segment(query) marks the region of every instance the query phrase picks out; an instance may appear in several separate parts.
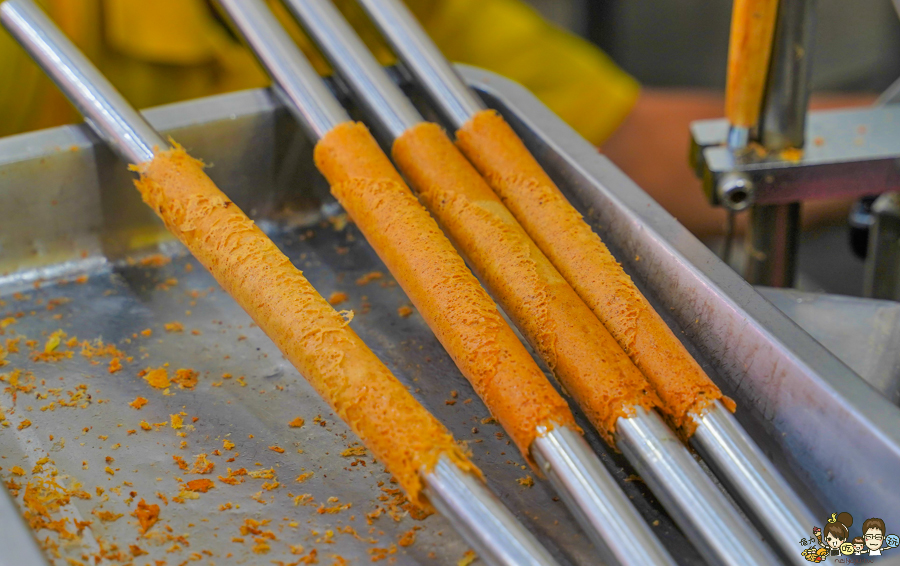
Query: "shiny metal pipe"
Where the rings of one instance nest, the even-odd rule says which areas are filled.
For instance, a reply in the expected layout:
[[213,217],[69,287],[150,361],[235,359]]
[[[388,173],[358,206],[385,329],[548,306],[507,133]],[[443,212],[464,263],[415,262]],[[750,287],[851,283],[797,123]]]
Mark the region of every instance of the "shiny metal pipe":
[[0,566],[49,566],[49,562],[35,539],[35,535],[22,518],[21,512],[5,486],[0,486],[0,550]]
[[[477,477],[463,471],[443,456],[434,469],[423,475],[426,486],[426,495],[438,511],[447,518],[486,563],[499,566],[550,566],[558,564],[537,540],[512,514]],[[335,126],[350,119],[332,94],[326,90],[322,81],[268,10],[260,0],[219,0],[221,4],[264,65],[277,87],[282,88],[285,102],[296,118],[320,138]],[[317,117],[323,117],[319,124],[309,123]]]
[[775,564],[780,563],[747,520],[739,514],[682,443],[669,429],[656,413],[638,407],[632,417],[617,419],[616,443],[681,529],[709,563],[733,566],[749,564]]
[[258,0],[218,0],[220,4],[229,16],[276,85],[275,91],[311,137],[317,140],[340,123],[350,121],[348,114],[325,85],[318,74],[277,21],[271,11]]
[[537,463],[595,545],[603,563],[642,566],[670,564],[675,563],[653,532],[580,434],[565,427],[543,433],[534,440],[531,447],[531,453]]
[[166,149],[170,146],[121,95],[97,69],[37,6],[30,0],[9,0],[0,4],[0,22],[21,45],[84,116],[89,125],[108,146],[125,161],[136,164],[152,160],[154,156],[154,148]]
[[475,114],[487,108],[483,102],[472,92],[429,37],[406,6],[400,0],[358,0],[362,5],[395,52],[415,78],[416,82],[423,87],[434,104],[444,117],[448,119],[455,130],[460,128]]
[[426,496],[434,506],[454,527],[472,547],[483,561],[490,565],[503,566],[550,566],[558,564],[535,538],[478,478],[472,474],[463,471],[445,457],[441,457],[432,471],[424,475]]
[[283,0],[344,80],[357,95],[357,100],[368,114],[386,129],[393,141],[411,127],[424,121],[422,117],[394,82],[390,79],[381,66],[333,4],[327,0]]
[[[554,485],[559,488],[567,505],[594,542],[612,559],[620,558],[622,564],[672,564],[671,559],[623,493],[580,437],[576,440],[562,432],[557,432],[536,441],[537,450],[553,468]],[[402,92],[389,78],[381,66],[369,52],[343,17],[330,2],[319,0],[283,0],[290,6],[343,78],[349,83],[356,98],[374,112],[374,117],[396,137],[423,119]],[[645,548],[640,552],[620,548],[625,542]],[[621,532],[611,525],[630,525],[632,529]],[[609,534],[624,535],[617,540],[608,540]],[[382,108],[391,108],[387,116],[380,113]],[[637,555],[648,558],[644,560],[634,560]]]
[[734,416],[717,400],[699,417],[695,417],[698,426],[690,441],[749,516],[761,527],[785,560],[798,565],[807,563],[797,552],[797,542],[808,535],[815,522],[813,515],[800,500],[777,470],[737,422]]

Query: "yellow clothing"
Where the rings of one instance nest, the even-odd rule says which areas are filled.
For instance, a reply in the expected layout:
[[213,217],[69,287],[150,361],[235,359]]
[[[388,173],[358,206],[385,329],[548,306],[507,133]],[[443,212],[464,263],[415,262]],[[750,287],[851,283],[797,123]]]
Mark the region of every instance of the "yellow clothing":
[[[265,86],[270,83],[251,55],[204,0],[38,0],[54,21],[98,67],[134,106],[141,108],[235,90]],[[637,83],[594,46],[543,21],[538,14],[517,0],[406,0],[413,12],[449,59],[494,71],[521,83],[589,140],[599,145],[612,133],[633,106],[638,94]],[[80,117],[9,35],[0,32],[0,84],[13,86],[0,90],[0,136],[79,121]],[[355,0],[337,0],[338,5],[382,64],[394,62],[392,54]],[[269,0],[272,9],[321,73],[328,73],[330,69],[278,0]]]

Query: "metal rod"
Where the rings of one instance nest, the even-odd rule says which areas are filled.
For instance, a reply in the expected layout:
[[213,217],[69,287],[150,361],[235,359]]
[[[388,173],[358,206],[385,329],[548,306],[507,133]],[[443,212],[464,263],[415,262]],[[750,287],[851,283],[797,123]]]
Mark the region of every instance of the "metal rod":
[[517,566],[530,566],[557,565],[557,563],[534,537],[478,478],[461,470],[443,456],[432,471],[424,475],[427,496],[438,511],[445,516],[476,552],[481,560],[490,565]]
[[166,149],[170,146],[121,95],[97,69],[31,0],[8,0],[0,5],[0,22],[21,45],[84,116],[89,125],[108,146],[125,161],[136,164],[152,160],[154,156],[154,148]]
[[[811,64],[815,22],[816,0],[781,0],[779,4],[766,95],[763,105],[759,136],[760,142],[768,151],[779,151],[790,148],[803,148],[807,112],[810,92]],[[752,207],[750,212],[746,242],[747,258],[744,275],[750,283],[779,287],[791,287],[794,281],[800,229],[800,203]]]
[[784,479],[740,426],[734,416],[717,400],[697,420],[698,426],[690,442],[709,464],[718,478],[728,487],[728,491],[737,498],[745,510],[766,532],[786,560],[799,565],[807,562],[797,551],[798,541],[808,535],[815,522],[813,515],[790,488]]
[[[483,106],[446,61],[406,8],[394,0],[359,0],[418,81],[429,93],[443,113],[458,127],[462,125]],[[665,489],[669,472],[679,478],[688,475],[698,478],[697,497],[712,497],[708,510],[722,509],[734,522],[717,523],[719,533],[695,526],[694,544],[714,549],[717,543],[708,541],[707,535],[714,536],[740,528],[745,530],[743,546],[762,548],[749,525],[735,514],[730,505],[681,446],[670,450],[681,458],[670,457],[667,466],[653,470],[661,480],[654,490]],[[757,483],[772,493],[783,493],[793,501],[798,501],[746,434],[732,421],[734,427],[718,429],[724,442],[752,447]],[[647,420],[651,420],[656,428],[644,427],[644,433],[658,429],[659,434],[652,442],[663,447],[668,439],[677,440],[655,414],[648,414],[635,420],[629,420],[627,426]],[[685,505],[694,503],[679,497],[669,497],[669,508],[673,515],[682,515],[682,521],[692,522],[693,510]],[[730,455],[717,451],[709,451],[718,469],[735,470],[741,460],[727,460]],[[744,147],[748,142],[749,128],[742,128],[740,133],[733,129],[731,143]],[[584,500],[588,493],[582,493],[570,506],[584,525],[587,519],[578,508],[579,500]],[[551,440],[545,438],[537,440],[532,450],[537,460],[539,453]],[[642,456],[640,451],[632,451],[633,462],[646,468],[648,460]],[[777,516],[782,509],[757,501],[756,506]],[[560,477],[548,474],[560,493],[567,493],[569,488],[560,482]],[[595,522],[588,532],[601,533],[602,539],[608,541],[615,538],[602,531]],[[807,515],[799,512],[792,517],[784,517],[783,523],[792,520],[794,525]],[[799,503],[788,510],[806,510]],[[615,550],[604,546],[601,539],[597,549]],[[740,495],[750,497],[749,493],[737,491]],[[285,0],[300,4],[304,0]],[[571,467],[563,472],[573,473]]]
[[[537,566],[557,564],[531,533],[525,529],[511,513],[478,478],[461,470],[446,458],[441,458],[435,468],[424,475],[427,496],[434,506],[446,517],[486,563],[501,566],[532,565]],[[258,0],[219,0],[221,4],[269,72],[276,84],[283,89],[286,102],[294,115],[302,122],[318,117],[326,117],[319,125],[305,124],[319,138],[336,125],[349,120],[342,108],[338,111],[334,106],[339,104],[331,93],[326,90],[321,79],[314,71],[265,6]],[[283,77],[290,77],[286,83],[279,85]],[[325,109],[316,106],[326,101]]]
[[[566,503],[585,531],[611,559],[618,558],[622,564],[672,564],[671,559],[633,506],[605,470],[597,457],[583,444],[569,438],[563,439],[559,432],[535,443],[547,462],[552,462],[555,482]],[[330,2],[318,0],[285,0],[310,33],[345,81],[349,83],[356,99],[374,111],[373,117],[396,137],[423,119],[398,87],[391,81],[382,67],[356,36],[354,31]],[[624,540],[612,525],[635,525]],[[620,547],[626,542],[647,549],[645,553],[627,552]],[[614,532],[619,540],[610,540],[610,534]],[[384,107],[391,111],[384,115],[380,113]],[[638,553],[646,560],[635,559]]]
[[0,550],[0,566],[49,566],[49,562],[35,539],[35,535],[23,520],[19,508],[5,486],[0,486]]
[[325,85],[318,74],[287,33],[278,23],[271,11],[257,1],[233,0],[219,0],[220,5],[224,8],[243,37],[273,80],[275,91],[304,128],[317,140],[340,123],[350,121],[350,117]]
[[536,438],[531,447],[531,453],[541,469],[590,537],[600,555],[600,561],[609,564],[659,565],[675,563],[672,558],[636,510],[625,494],[617,486],[613,477],[602,464],[581,435],[564,427],[554,429]]
[[747,521],[739,514],[720,489],[716,486],[683,444],[667,427],[656,413],[638,407],[632,417],[618,419],[616,443],[685,534],[710,564],[734,565],[753,564],[777,564],[778,560]]
[[423,121],[422,117],[393,81],[387,75],[377,61],[333,4],[327,0],[282,0],[321,49],[326,58],[339,70],[341,76],[358,95],[357,99],[367,113],[386,129],[393,141],[411,127]]
[[358,0],[419,84],[423,86],[434,104],[444,117],[448,119],[455,130],[460,128],[473,116],[487,106],[472,92],[422,28],[413,15],[403,3],[397,0]]

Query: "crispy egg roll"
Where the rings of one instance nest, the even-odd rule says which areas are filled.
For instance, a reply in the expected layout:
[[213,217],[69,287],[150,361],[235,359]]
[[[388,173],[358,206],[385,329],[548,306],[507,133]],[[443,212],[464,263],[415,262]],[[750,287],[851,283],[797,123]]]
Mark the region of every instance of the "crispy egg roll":
[[395,161],[421,200],[468,260],[479,277],[546,363],[563,387],[576,401],[608,443],[614,447],[615,422],[619,417],[628,415],[636,405],[652,410],[660,402],[649,384],[608,331],[534,243],[484,180],[436,124],[422,123],[408,130],[394,142],[392,151]]
[[726,92],[726,116],[732,125],[751,128],[757,125],[761,109],[772,46],[779,0],[735,0],[733,4],[728,60]]
[[319,141],[315,149],[315,163],[330,183],[332,192],[381,258],[458,367],[528,461],[533,465],[529,449],[540,428],[552,429],[556,426],[575,426],[573,416],[564,400],[553,387],[480,285],[434,220],[416,199],[363,124],[348,122],[335,127]]
[[508,124],[492,109],[479,113],[458,130],[456,143],[542,251],[590,308],[647,378],[662,401],[662,410],[670,424],[687,440],[696,427],[691,415],[697,415],[714,400],[722,399],[732,411],[735,406],[710,379],[633,283],[599,237],[553,183]]
[[419,472],[431,470],[441,455],[446,456],[463,469],[479,473],[444,427],[402,385],[348,325],[348,321],[325,300],[269,238],[221,191],[203,171],[203,164],[177,146],[170,150],[158,152],[152,161],[134,167],[141,175],[135,183],[145,201],[162,219],[169,230],[185,244],[195,257],[250,316],[396,479],[414,504],[425,509],[431,509],[422,492],[423,484]]

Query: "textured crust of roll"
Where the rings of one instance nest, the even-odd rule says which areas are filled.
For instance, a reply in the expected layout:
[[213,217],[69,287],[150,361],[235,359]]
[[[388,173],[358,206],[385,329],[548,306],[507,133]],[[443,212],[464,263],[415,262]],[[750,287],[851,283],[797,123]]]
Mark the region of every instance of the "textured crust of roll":
[[686,439],[692,435],[696,425],[691,415],[698,415],[714,400],[721,399],[733,412],[735,404],[722,394],[640,292],[605,245],[549,178],[512,129],[495,111],[481,111],[457,132],[457,144],[539,247],[605,326],[648,380],[662,401],[662,410],[672,426]]
[[726,93],[726,116],[734,126],[752,127],[757,124],[761,108],[772,45],[779,0],[735,0],[733,6],[728,62]]
[[461,371],[531,464],[529,449],[540,427],[574,426],[574,419],[566,403],[549,382],[513,331],[503,319],[492,300],[480,285],[434,220],[415,198],[363,124],[348,122],[335,128],[320,140],[315,149],[315,163],[331,184],[331,190],[394,276]]
[[277,247],[203,172],[203,164],[177,147],[169,151],[159,152],[153,160],[136,167],[141,176],[135,183],[145,202],[157,212],[171,232],[183,242],[197,259],[273,341],[290,361],[396,478],[412,502],[425,509],[431,508],[422,492],[421,471],[431,470],[441,456],[446,456],[462,468],[479,473],[447,431],[402,385],[348,325],[347,321],[316,291],[303,275]]
[[438,221],[490,291],[539,354],[568,393],[573,397],[608,443],[614,447],[615,420],[631,413],[636,405],[651,410],[660,402],[645,378],[583,301],[538,248],[478,173],[436,124],[422,123],[408,130],[394,142],[392,152],[395,161],[421,200]]

